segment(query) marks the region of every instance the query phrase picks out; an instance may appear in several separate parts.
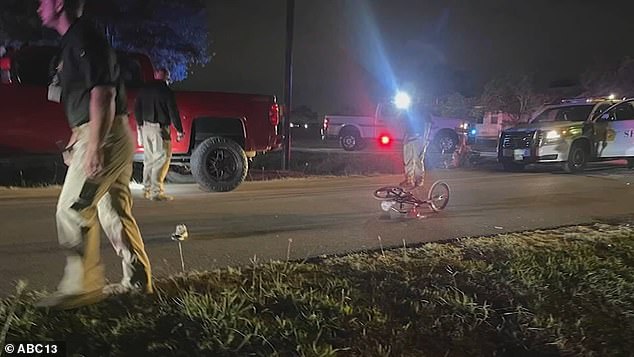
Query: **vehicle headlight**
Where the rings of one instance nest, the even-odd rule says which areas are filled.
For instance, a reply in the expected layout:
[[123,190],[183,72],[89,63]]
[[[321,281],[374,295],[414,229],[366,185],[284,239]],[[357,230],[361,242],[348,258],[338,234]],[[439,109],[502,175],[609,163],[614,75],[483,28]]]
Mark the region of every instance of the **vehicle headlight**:
[[557,130],[551,130],[541,134],[539,138],[540,146],[557,143],[561,140],[562,136],[563,133]]

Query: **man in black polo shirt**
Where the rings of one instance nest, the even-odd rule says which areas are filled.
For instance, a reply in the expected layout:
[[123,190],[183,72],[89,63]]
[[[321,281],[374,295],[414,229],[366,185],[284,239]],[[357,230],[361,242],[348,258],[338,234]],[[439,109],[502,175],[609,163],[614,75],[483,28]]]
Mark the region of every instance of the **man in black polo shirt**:
[[144,152],[144,192],[146,198],[157,201],[173,200],[173,196],[165,195],[163,183],[169,169],[171,154],[171,143],[170,126],[174,126],[177,132],[177,142],[183,138],[183,130],[174,94],[168,86],[169,74],[168,69],[158,69],[155,74],[155,81],[148,84],[141,89],[136,100],[135,111],[135,116],[138,126],[138,130],[142,133]]
[[40,0],[38,11],[44,26],[54,29],[62,36],[61,61],[57,67],[59,80],[62,88],[61,97],[73,134],[67,148],[70,155],[68,172],[58,201],[56,217],[59,243],[66,253],[67,259],[63,277],[55,293],[39,301],[37,306],[57,308],[72,308],[96,302],[105,297],[105,277],[100,258],[100,222],[117,253],[123,260],[123,280],[113,289],[118,291],[134,289],[152,292],[150,265],[137,224],[131,213],[132,197],[128,186],[131,176],[134,144],[128,122],[126,96],[120,76],[116,56],[103,36],[86,21],[80,18],[83,8],[84,0]]

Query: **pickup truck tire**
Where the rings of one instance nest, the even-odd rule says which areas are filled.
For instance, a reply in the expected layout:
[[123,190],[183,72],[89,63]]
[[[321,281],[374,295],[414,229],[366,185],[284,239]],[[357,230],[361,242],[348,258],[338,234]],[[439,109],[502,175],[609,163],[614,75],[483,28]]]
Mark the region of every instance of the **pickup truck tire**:
[[361,149],[362,145],[362,141],[360,133],[356,128],[343,128],[340,137],[340,144],[343,149],[347,151],[353,151]]
[[458,145],[459,138],[455,132],[447,131],[442,131],[437,134],[433,141],[435,146],[439,152],[443,153],[453,153],[456,149]]
[[520,172],[524,170],[525,166],[524,164],[513,162],[504,162],[502,163],[503,167],[503,170],[509,172]]
[[567,161],[563,163],[563,168],[565,172],[570,173],[579,173],[583,172],[590,158],[590,154],[589,147],[583,143],[574,143],[571,148]]
[[248,168],[247,156],[242,147],[232,140],[222,137],[212,137],[203,141],[195,148],[190,160],[192,175],[203,191],[225,192],[233,190],[239,186],[244,180],[247,174]]

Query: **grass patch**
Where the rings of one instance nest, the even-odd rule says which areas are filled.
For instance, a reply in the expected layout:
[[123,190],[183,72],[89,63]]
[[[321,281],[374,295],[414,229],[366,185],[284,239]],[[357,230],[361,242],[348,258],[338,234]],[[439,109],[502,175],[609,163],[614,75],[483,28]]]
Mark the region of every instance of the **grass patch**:
[[38,293],[30,292],[3,300],[0,306],[0,322],[10,320],[7,340],[66,340],[72,353],[94,356],[247,356],[487,356],[630,355],[634,349],[634,229],[628,225],[596,224],[463,240],[319,259],[303,262],[275,262],[189,274],[157,281],[158,293],[153,296],[131,295],[112,298],[103,303],[69,312],[50,312],[33,309],[32,302]]

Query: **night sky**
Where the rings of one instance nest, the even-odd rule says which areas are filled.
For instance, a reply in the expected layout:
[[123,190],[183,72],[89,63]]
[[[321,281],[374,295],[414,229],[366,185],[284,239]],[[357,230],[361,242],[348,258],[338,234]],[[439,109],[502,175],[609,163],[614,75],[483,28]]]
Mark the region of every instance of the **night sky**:
[[[367,111],[384,88],[386,94],[391,86],[407,82],[407,74],[418,69],[432,69],[429,76],[409,83],[423,91],[443,84],[432,78],[436,67],[461,73],[453,88],[468,93],[476,93],[491,77],[508,72],[535,73],[538,85],[543,86],[553,80],[574,79],[589,66],[597,62],[616,61],[626,56],[634,56],[634,40],[628,40],[634,33],[634,6],[626,1],[601,2],[581,0],[477,0],[426,1],[422,0],[296,0],[293,107],[305,104],[322,114],[326,113]],[[249,92],[283,95],[285,32],[285,0],[247,0],[215,1],[209,0],[210,31],[216,56],[206,68],[196,68],[188,80],[180,84],[179,88]]]

